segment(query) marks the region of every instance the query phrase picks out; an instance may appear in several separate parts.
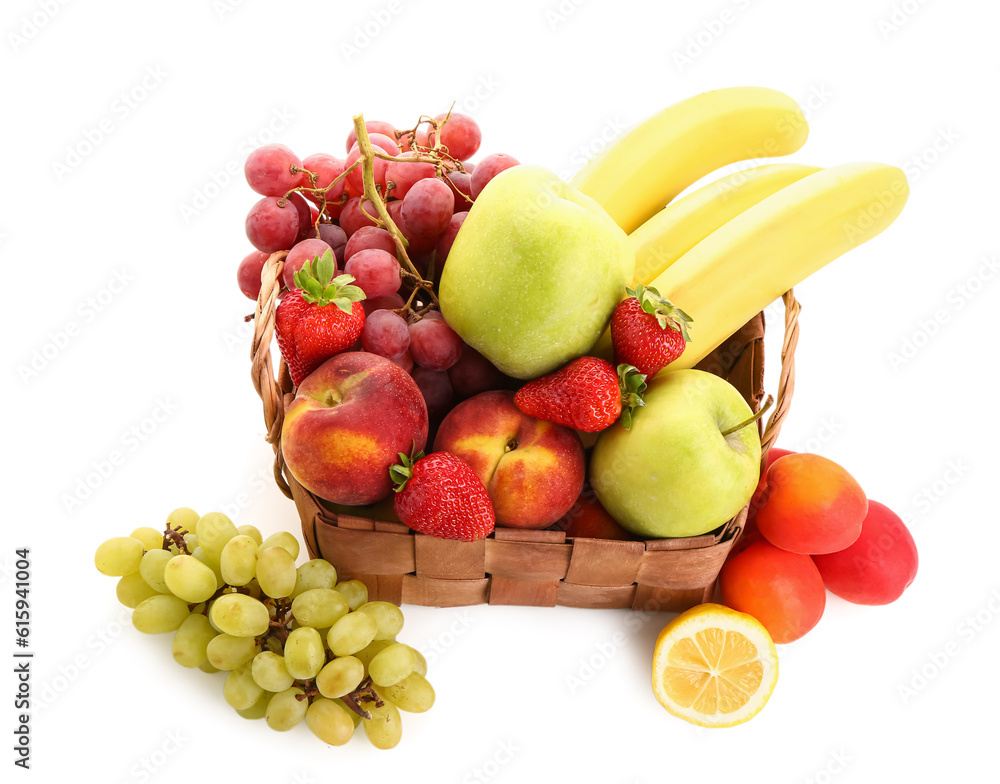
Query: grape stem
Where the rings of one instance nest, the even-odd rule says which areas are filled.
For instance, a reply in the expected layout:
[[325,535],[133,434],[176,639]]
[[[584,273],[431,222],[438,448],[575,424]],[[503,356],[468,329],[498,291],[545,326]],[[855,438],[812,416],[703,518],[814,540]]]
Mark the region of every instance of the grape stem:
[[374,161],[375,155],[362,114],[357,114],[353,119],[358,144],[361,155],[364,190],[361,207],[364,213],[364,200],[367,199],[376,209],[379,221],[392,237],[397,247],[399,259],[405,267],[417,280],[415,286],[424,289],[435,304],[439,304],[431,282],[424,280],[410,259],[406,250],[408,242],[391,218],[381,194],[374,181]]
[[180,526],[173,528],[168,523],[165,529],[163,537],[162,549],[169,550],[172,545],[176,545],[181,553],[190,555],[184,536],[188,531]]
[[372,716],[370,712],[364,709],[359,702],[374,702],[376,707],[381,707],[384,703],[378,696],[373,687],[373,682],[369,675],[361,682],[355,690],[341,697],[341,700],[352,710],[364,719],[372,720]]

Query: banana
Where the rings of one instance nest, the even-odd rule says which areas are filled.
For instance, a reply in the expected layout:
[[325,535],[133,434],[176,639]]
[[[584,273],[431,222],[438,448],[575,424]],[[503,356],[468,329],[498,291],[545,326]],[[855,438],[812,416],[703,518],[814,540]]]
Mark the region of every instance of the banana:
[[819,167],[796,164],[769,164],[740,171],[717,180],[668,205],[629,235],[629,242],[635,253],[635,273],[631,286],[649,283],[693,247],[727,222],[763,199],[790,184],[820,170]]
[[633,129],[589,160],[571,181],[571,185],[599,202],[626,233],[631,233],[691,184],[720,167],[742,160],[791,154],[800,148],[808,136],[808,124],[800,108],[792,98],[778,91],[760,87],[733,87],[703,93],[666,108]]
[[691,339],[681,357],[669,365],[670,370],[693,367],[759,311],[830,261],[878,235],[900,214],[910,192],[904,172],[897,167],[875,163],[850,163],[824,169],[788,185],[735,217],[690,250],[649,284],[692,316]]

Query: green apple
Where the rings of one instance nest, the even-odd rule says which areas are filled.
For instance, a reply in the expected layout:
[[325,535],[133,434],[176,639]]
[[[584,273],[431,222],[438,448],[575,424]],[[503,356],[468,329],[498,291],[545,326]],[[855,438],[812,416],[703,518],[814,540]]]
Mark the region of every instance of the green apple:
[[635,410],[630,431],[616,425],[603,431],[594,448],[590,465],[590,482],[603,506],[623,527],[636,534],[650,538],[694,536],[709,532],[735,516],[751,497],[759,480],[761,449],[757,426],[754,422],[738,427],[752,418],[754,414],[737,389],[723,379],[703,371],[686,369],[659,373],[649,384],[644,397],[646,405]]
[[439,289],[440,308],[445,320],[463,339],[506,374],[523,380],[538,377],[587,352],[603,334],[634,270],[634,255],[624,233],[597,202],[577,191],[544,167],[517,165],[494,177],[475,201],[452,246],[443,269]]

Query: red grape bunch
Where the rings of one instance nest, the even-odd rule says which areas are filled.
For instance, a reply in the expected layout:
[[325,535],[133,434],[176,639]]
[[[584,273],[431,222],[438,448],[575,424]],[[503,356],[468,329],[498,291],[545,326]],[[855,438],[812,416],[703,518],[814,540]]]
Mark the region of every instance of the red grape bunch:
[[470,209],[490,178],[520,162],[508,154],[492,154],[472,162],[481,145],[481,129],[470,116],[452,112],[421,117],[414,127],[401,131],[388,122],[356,120],[346,139],[346,158],[319,152],[300,160],[286,145],[272,144],[254,150],[245,163],[246,182],[261,196],[246,217],[246,235],[255,250],[246,256],[238,268],[239,289],[253,301],[260,296],[262,269],[273,253],[285,252],[280,300],[299,296],[294,276],[308,262],[316,263],[328,251],[334,255],[338,274],[348,275],[363,293],[364,324],[359,338],[348,350],[361,350],[387,357],[411,374],[424,394],[432,420],[439,420],[458,401],[484,390],[504,386],[508,379],[467,344],[446,323],[437,307],[436,287],[451,247]]

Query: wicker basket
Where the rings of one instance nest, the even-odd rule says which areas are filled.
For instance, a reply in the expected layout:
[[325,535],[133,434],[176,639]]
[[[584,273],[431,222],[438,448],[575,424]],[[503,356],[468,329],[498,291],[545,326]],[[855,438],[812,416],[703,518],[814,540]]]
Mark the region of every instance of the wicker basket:
[[[268,440],[275,450],[274,477],[282,492],[295,501],[310,556],[329,559],[343,579],[356,578],[367,584],[370,599],[440,607],[482,604],[595,608],[629,608],[648,611],[680,611],[711,599],[717,576],[729,551],[742,532],[748,508],[714,532],[695,537],[638,541],[618,541],[567,537],[563,531],[498,528],[487,538],[470,544],[418,534],[404,525],[336,512],[297,483],[282,460],[280,437],[284,411],[295,396],[286,365],[281,359],[276,377],[272,371],[271,352],[275,310],[286,252],[273,253],[265,265],[256,309],[252,353],[252,378],[263,404]],[[763,314],[759,314],[697,367],[725,377],[738,388],[755,411],[763,399]],[[794,385],[794,352],[798,336],[798,304],[790,290],[784,295],[785,329],[776,406],[761,434],[764,457],[775,440],[788,409]]]

